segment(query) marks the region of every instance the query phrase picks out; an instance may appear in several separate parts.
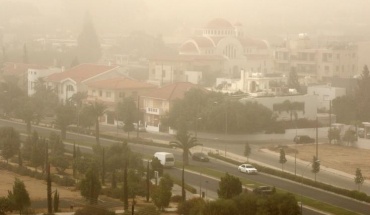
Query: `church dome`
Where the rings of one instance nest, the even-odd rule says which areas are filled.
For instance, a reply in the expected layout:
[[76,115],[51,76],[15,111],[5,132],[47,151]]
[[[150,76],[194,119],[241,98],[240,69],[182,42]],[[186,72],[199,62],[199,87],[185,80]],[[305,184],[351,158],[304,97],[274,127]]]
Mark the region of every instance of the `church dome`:
[[206,24],[205,28],[212,29],[231,29],[229,28],[233,29],[234,28],[232,24],[228,21],[224,19],[220,18],[215,18],[217,19],[214,19],[210,21]]

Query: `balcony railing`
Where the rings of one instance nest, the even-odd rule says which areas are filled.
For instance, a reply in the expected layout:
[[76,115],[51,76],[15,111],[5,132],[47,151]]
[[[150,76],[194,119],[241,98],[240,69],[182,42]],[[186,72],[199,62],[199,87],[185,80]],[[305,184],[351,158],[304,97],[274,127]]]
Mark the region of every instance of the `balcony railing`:
[[160,108],[146,107],[146,113],[149,114],[160,115],[162,114],[162,110]]

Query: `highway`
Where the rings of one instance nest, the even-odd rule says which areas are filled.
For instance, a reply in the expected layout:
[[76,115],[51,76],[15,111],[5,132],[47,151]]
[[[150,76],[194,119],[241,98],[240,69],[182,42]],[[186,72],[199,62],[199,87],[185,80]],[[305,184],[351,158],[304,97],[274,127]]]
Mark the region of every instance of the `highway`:
[[[297,194],[299,196],[305,196],[323,202],[347,209],[348,210],[356,212],[360,214],[369,214],[370,209],[370,205],[331,193],[306,186],[293,182],[276,177],[264,174],[252,175],[248,175],[238,172],[236,166],[232,165],[212,159],[210,163],[196,163],[196,165],[218,170],[222,172],[227,172],[236,176],[246,178],[257,183],[267,184],[286,191]],[[157,151],[163,151],[163,149],[151,146],[147,146],[136,144],[130,144],[131,149],[134,151],[138,151],[143,154],[153,154]],[[208,183],[203,183],[202,186],[208,190],[209,194],[206,195],[210,198],[214,198],[212,192],[215,193],[218,187],[218,181],[207,177]],[[200,186],[199,175],[197,174],[193,175],[187,171],[186,176],[186,182],[196,187]],[[1,120],[0,122],[0,126],[12,126],[21,132],[25,132],[25,125],[22,123],[17,123]],[[76,138],[83,139],[87,142],[95,143],[94,137],[69,133],[67,138],[72,139]],[[38,131],[40,135],[47,137],[52,129],[48,129],[34,126],[34,129]],[[180,150],[176,149],[165,149],[165,151],[173,152],[177,160],[180,160],[182,154]],[[113,141],[104,139],[100,139],[103,146],[108,146],[115,143]],[[178,170],[174,169],[166,170],[170,173],[178,174]]]

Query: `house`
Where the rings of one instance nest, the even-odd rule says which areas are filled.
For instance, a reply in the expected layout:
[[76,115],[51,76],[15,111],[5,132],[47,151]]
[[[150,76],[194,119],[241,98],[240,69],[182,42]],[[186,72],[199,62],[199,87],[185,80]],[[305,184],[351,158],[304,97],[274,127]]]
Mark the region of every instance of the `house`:
[[41,78],[43,78],[52,74],[62,72],[64,68],[48,68],[46,69],[28,69],[27,73],[28,73],[27,77],[28,85],[27,83],[28,88],[27,92],[29,97],[35,93],[35,86],[40,79]]
[[143,94],[147,93],[157,88],[157,87],[151,84],[145,82],[139,81],[126,77],[117,77],[113,78],[91,82],[86,83],[88,91],[87,92],[87,101],[91,101],[98,100],[104,103],[107,107],[106,119],[104,123],[108,124],[117,125],[117,121],[115,116],[115,112],[116,104],[120,102],[123,98],[128,97],[133,97],[137,103],[139,97]]
[[48,67],[46,66],[34,64],[16,63],[11,62],[8,62],[4,63],[2,71],[0,75],[2,80],[7,81],[5,80],[13,81],[22,89],[26,92],[27,92],[28,88],[28,70],[31,69],[48,69]]
[[115,77],[123,76],[120,70],[120,67],[116,66],[105,65],[91,64],[81,64],[63,72],[51,74],[45,78],[46,84],[56,90],[58,97],[59,101],[63,103],[72,97],[72,95],[78,92],[87,92],[88,90],[87,83]]
[[182,99],[187,91],[193,88],[202,88],[198,85],[195,85],[189,82],[178,82],[166,85],[162,87],[156,89],[144,94],[141,97],[142,101],[139,106],[144,110],[144,120],[147,131],[158,132],[169,132],[169,128],[161,125],[161,118],[166,115],[166,113],[170,111],[174,101],[177,99]]

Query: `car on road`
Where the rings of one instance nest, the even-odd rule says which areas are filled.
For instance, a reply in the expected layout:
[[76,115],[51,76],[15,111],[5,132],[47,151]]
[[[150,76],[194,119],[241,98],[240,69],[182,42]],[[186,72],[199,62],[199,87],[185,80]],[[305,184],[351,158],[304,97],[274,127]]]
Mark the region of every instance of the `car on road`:
[[310,137],[307,135],[299,135],[295,136],[295,137],[293,141],[297,144],[315,143],[313,142],[315,142],[315,139]]
[[192,154],[192,160],[196,161],[209,162],[209,158],[205,153],[201,152],[196,152]]
[[254,189],[253,188],[253,193],[257,194],[258,195],[270,195],[274,193],[275,193],[275,188],[268,186],[260,186],[258,187]]
[[249,174],[257,174],[258,172],[257,170],[253,165],[249,164],[240,164],[242,165],[238,166],[238,170],[241,172]]

